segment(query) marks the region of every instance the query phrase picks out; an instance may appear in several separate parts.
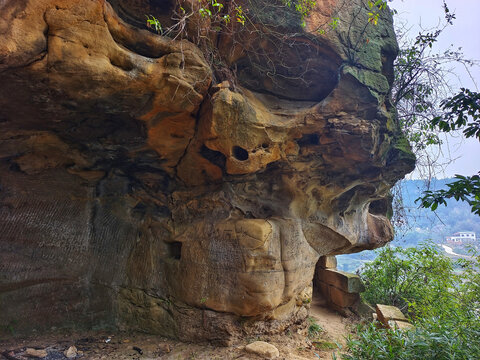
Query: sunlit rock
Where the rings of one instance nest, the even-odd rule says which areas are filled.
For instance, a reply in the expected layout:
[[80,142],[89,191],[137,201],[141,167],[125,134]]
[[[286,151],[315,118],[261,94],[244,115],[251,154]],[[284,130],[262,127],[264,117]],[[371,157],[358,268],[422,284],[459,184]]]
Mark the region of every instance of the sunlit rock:
[[[15,323],[17,332],[54,327],[111,327],[139,330],[191,340],[209,339],[223,343],[243,334],[274,333],[306,318],[315,266],[320,257],[375,248],[391,240],[393,233],[387,214],[390,211],[389,188],[413,168],[414,157],[401,139],[388,97],[397,47],[389,14],[382,17],[378,27],[368,25],[367,8],[359,2],[319,1],[302,29],[299,16],[292,9],[269,7],[270,2],[245,3],[252,22],[242,27],[237,22],[231,35],[210,34],[207,28],[192,33],[193,23],[186,24],[187,37],[173,39],[145,30],[145,14],[153,13],[168,27],[176,2],[114,0],[8,0],[0,3],[0,329]],[[212,60],[201,41],[202,30],[212,38],[217,47]],[[335,15],[342,19],[337,28],[319,31]]]

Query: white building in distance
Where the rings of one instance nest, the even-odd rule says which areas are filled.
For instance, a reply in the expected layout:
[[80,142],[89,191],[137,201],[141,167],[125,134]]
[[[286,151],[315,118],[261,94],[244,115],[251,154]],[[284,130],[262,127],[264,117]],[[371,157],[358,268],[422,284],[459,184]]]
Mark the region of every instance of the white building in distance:
[[473,232],[458,232],[451,235],[453,236],[446,237],[446,242],[450,244],[456,245],[460,245],[469,244],[476,242],[476,234]]

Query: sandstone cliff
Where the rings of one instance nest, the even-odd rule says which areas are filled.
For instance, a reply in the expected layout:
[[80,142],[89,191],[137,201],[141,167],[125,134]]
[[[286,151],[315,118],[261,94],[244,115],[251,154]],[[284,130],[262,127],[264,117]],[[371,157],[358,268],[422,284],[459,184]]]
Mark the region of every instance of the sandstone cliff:
[[[12,326],[19,332],[56,327],[118,327],[163,334],[191,340],[226,340],[244,333],[276,332],[306,317],[305,298],[311,297],[311,283],[319,256],[359,251],[380,246],[393,239],[392,228],[387,218],[390,187],[414,167],[414,159],[398,132],[389,99],[393,60],[398,50],[389,15],[383,14],[379,26],[368,26],[367,7],[360,1],[320,0],[302,28],[298,13],[263,0],[241,2],[250,19],[244,26],[232,21],[230,31],[216,32],[213,23],[201,30],[187,22],[184,34],[174,39],[146,30],[144,14],[154,14],[167,26],[172,26],[171,16],[182,4],[167,0],[5,0],[0,5],[0,329]],[[334,15],[342,19],[334,31],[319,31]]]

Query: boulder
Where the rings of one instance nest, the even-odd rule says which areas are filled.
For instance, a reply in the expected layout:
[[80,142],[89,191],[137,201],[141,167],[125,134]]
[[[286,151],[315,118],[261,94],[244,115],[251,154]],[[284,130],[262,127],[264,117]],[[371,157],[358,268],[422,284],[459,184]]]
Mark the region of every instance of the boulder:
[[263,341],[256,341],[254,342],[249,344],[245,347],[245,351],[249,353],[251,353],[260,356],[265,359],[274,359],[278,357],[279,356],[279,352],[277,348],[275,346]]
[[28,348],[24,351],[23,356],[30,358],[44,358],[48,356],[47,350],[41,349]]
[[65,357],[69,359],[74,358],[77,356],[78,352],[77,353],[77,348],[75,346],[71,346],[66,350],[64,352]]
[[377,304],[376,307],[376,312],[378,320],[385,326],[389,327],[389,322],[390,320],[397,321],[401,321],[408,322],[408,321],[404,314],[397,307],[388,305]]

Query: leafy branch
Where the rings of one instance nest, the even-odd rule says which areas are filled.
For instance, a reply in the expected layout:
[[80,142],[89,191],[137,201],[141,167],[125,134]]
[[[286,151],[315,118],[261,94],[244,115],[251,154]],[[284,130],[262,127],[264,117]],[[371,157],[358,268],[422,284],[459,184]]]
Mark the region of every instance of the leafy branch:
[[379,0],[373,1],[369,0],[368,3],[369,9],[370,7],[370,12],[368,12],[368,22],[377,25],[379,20],[380,12],[381,10],[385,10],[387,7],[387,1],[385,0]]
[[428,190],[423,193],[423,197],[417,199],[416,202],[421,202],[421,207],[425,208],[429,208],[433,211],[437,209],[438,205],[443,205],[447,206],[447,199],[453,198],[458,201],[463,201],[468,203],[471,207],[472,212],[480,216],[480,172],[479,175],[468,176],[454,175],[457,180],[447,185],[448,189],[446,190],[442,190],[432,191]]
[[462,88],[460,92],[451,98],[442,101],[441,105],[445,112],[444,116],[437,116],[431,121],[432,127],[438,126],[441,131],[446,132],[454,131],[463,127],[463,133],[466,138],[475,137],[480,141],[480,93],[471,91],[468,89]]
[[[463,87],[458,94],[441,102],[442,109],[446,112],[441,116],[434,117],[431,122],[431,127],[437,127],[444,132],[451,132],[463,128],[463,133],[466,138],[474,137],[480,141],[480,93],[471,91]],[[423,197],[417,199],[416,202],[420,201],[422,207],[429,208],[433,211],[437,209],[438,205],[447,205],[446,199],[453,198],[458,201],[463,201],[468,203],[471,207],[471,211],[480,216],[480,173],[477,175],[469,176],[455,175],[456,180],[448,185],[448,190],[429,191],[425,191]]]
[[147,27],[152,29],[156,31],[157,33],[162,34],[163,34],[163,30],[160,22],[155,16],[151,15],[146,15],[147,19],[146,21]]

